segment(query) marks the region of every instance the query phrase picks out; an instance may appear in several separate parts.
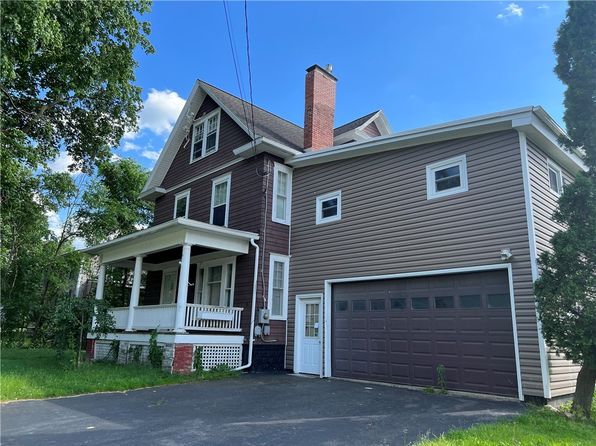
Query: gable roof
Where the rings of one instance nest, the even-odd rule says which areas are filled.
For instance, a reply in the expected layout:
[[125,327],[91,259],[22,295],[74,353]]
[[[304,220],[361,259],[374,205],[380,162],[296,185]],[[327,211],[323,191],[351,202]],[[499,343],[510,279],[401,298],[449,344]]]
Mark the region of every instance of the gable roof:
[[[296,150],[303,151],[303,129],[299,126],[259,107],[255,105],[253,109],[254,113],[254,132],[258,138],[260,136],[271,139]],[[249,130],[249,137],[252,133],[252,117],[250,103],[203,81],[199,81],[200,87],[230,113],[233,113]]]
[[382,110],[377,110],[340,126],[334,129],[334,137],[336,137],[351,130],[353,130],[365,124],[375,115]]

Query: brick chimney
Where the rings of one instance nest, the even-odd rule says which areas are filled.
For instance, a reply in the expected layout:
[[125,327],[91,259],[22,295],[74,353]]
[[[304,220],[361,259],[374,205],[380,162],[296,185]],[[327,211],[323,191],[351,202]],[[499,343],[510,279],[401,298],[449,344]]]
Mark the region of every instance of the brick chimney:
[[333,146],[334,134],[334,117],[335,107],[336,85],[337,79],[331,74],[332,68],[329,64],[325,69],[317,65],[313,65],[305,71],[307,71],[305,84],[305,106],[304,129],[304,148],[314,150]]

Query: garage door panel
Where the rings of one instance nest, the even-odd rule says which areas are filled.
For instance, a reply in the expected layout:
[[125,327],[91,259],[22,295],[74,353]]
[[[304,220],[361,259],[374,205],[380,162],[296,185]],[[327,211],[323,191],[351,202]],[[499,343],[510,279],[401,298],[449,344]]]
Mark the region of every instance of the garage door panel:
[[515,396],[517,389],[517,383],[510,308],[489,308],[489,304],[507,306],[509,287],[506,271],[497,271],[435,277],[425,277],[333,285],[332,340],[332,374],[336,376],[425,386],[437,384],[437,365],[442,364],[445,368],[448,389],[466,390]]

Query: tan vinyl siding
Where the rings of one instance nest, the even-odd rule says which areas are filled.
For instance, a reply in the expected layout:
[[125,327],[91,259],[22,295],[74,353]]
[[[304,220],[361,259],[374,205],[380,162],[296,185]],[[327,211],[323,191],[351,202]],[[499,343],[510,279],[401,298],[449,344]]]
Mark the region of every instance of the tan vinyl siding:
[[[329,163],[295,169],[292,212],[290,280],[290,312],[288,331],[287,366],[293,367],[294,307],[296,294],[323,293],[325,279],[401,273],[498,264],[500,249],[509,248],[513,254],[513,273],[523,390],[525,395],[543,396],[525,207],[519,141],[516,131],[502,132],[391,151]],[[469,188],[467,192],[430,200],[426,197],[426,165],[462,154],[466,154]],[[342,220],[315,226],[315,196],[337,190],[342,191]]]
[[[538,257],[542,252],[550,250],[550,240],[556,231],[561,230],[561,226],[553,220],[552,216],[557,206],[558,196],[550,189],[548,171],[548,156],[531,141],[528,141],[528,160],[532,198],[532,204],[536,242],[536,248]],[[549,368],[552,397],[571,394],[575,391],[575,383],[580,367],[551,351],[548,356],[549,360]],[[573,176],[560,166],[565,185],[573,181]]]

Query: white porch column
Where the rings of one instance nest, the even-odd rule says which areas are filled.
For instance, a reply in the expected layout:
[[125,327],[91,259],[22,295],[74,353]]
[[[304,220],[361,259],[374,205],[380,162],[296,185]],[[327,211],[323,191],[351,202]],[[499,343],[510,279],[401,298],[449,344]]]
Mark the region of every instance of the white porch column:
[[[103,299],[105,280],[106,268],[105,264],[101,263],[99,268],[96,289],[96,293],[95,298],[97,302]],[[97,323],[95,313],[92,320],[92,330],[95,330]]]
[[130,301],[129,307],[127,324],[126,331],[133,331],[134,313],[134,307],[138,306],[139,300],[141,281],[142,270],[143,256],[137,256],[135,259],[135,265],[133,278],[133,282]]
[[175,332],[181,333],[185,333],[185,318],[187,299],[190,264],[191,250],[191,245],[187,244],[183,245],[179,277],[176,312],[175,327]]

